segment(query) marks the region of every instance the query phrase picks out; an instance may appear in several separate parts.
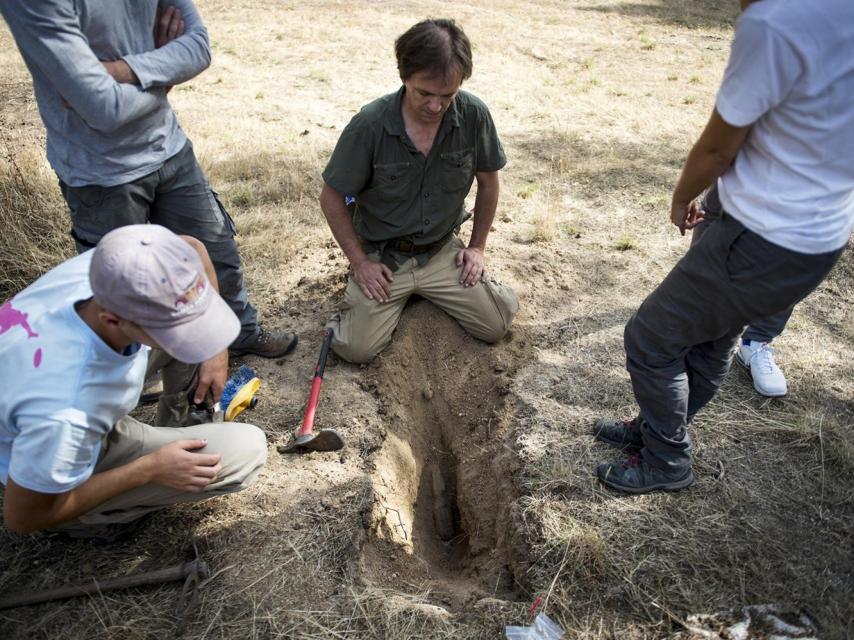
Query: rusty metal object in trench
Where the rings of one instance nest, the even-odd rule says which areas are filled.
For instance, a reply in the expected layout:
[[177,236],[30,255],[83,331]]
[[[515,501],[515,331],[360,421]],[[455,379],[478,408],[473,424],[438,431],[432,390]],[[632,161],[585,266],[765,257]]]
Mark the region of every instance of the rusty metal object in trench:
[[431,480],[433,496],[433,511],[435,530],[440,539],[447,542],[454,537],[453,513],[447,497],[446,484],[441,470],[438,465],[432,465],[431,474]]

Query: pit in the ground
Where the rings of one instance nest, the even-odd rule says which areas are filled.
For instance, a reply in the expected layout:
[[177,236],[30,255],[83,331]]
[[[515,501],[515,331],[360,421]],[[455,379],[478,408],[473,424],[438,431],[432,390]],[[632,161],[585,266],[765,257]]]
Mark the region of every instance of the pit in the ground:
[[511,351],[506,344],[490,346],[465,335],[456,322],[427,302],[419,302],[406,311],[391,348],[365,372],[385,418],[386,432],[382,447],[372,456],[374,501],[366,522],[368,533],[360,554],[359,571],[363,580],[377,587],[425,595],[431,601],[456,610],[484,597],[516,600],[508,541],[509,508],[514,498],[511,479],[515,460],[505,442],[510,426],[508,400],[509,379],[512,374]]

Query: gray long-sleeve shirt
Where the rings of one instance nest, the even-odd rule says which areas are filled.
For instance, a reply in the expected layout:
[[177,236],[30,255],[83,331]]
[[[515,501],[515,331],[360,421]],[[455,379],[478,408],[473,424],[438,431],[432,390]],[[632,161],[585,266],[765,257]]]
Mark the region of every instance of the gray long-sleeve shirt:
[[[185,81],[203,71],[211,63],[207,32],[192,0],[1,0],[0,7],[33,78],[36,100],[47,131],[47,158],[62,181],[71,186],[95,185],[110,186],[126,183],[157,170],[169,158],[179,152],[187,140],[166,97],[165,88]],[[181,10],[186,33],[158,49],[153,39],[156,9],[173,6]],[[139,85],[117,83],[106,71],[100,61],[112,61],[123,59],[138,76]]]

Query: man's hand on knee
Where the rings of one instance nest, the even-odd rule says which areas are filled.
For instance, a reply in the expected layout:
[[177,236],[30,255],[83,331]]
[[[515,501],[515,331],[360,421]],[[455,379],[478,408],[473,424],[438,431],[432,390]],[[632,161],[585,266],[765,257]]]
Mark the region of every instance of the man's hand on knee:
[[164,446],[145,457],[149,466],[150,483],[173,488],[181,491],[192,492],[200,492],[215,480],[222,468],[221,459],[221,454],[206,454],[194,453],[193,450],[205,447],[208,441],[196,439],[175,441]]
[[352,265],[353,275],[354,279],[361,289],[365,296],[369,299],[384,303],[390,299],[391,293],[390,284],[393,280],[393,272],[384,264],[365,259],[364,261]]
[[456,265],[463,268],[459,283],[466,287],[470,287],[475,285],[485,277],[485,259],[483,249],[475,247],[469,247],[460,250],[457,254],[456,259]]

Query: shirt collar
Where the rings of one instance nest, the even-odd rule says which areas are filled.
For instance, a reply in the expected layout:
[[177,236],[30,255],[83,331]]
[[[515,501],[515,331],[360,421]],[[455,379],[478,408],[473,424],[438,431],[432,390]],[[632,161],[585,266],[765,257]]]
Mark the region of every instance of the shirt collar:
[[400,89],[395,93],[389,103],[386,114],[385,121],[385,129],[390,135],[404,136],[405,132],[405,126],[401,109],[405,86],[401,85]]

